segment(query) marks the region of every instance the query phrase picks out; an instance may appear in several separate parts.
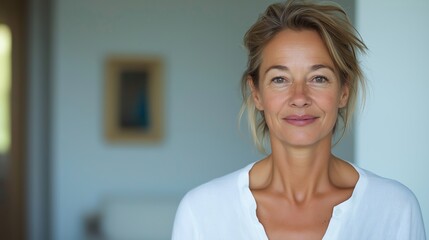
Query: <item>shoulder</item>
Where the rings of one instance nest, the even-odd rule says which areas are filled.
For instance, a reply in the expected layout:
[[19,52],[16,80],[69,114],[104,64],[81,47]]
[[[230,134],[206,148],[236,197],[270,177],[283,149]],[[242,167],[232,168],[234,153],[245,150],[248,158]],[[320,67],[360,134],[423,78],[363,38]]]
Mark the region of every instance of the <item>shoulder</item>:
[[242,193],[241,189],[248,187],[248,182],[246,185],[246,174],[248,179],[248,171],[252,165],[248,165],[248,166],[239,170],[219,178],[214,179],[195,188],[188,192],[183,198],[180,203],[176,213],[175,224],[175,231],[183,231],[187,230],[192,231],[196,229],[208,229],[213,228],[213,225],[226,224],[226,219],[233,219],[232,216],[239,216],[238,212],[242,205]]
[[361,168],[357,168],[362,179],[365,191],[365,198],[373,202],[382,204],[384,206],[398,207],[402,209],[406,206],[414,208],[419,208],[418,202],[413,192],[406,186],[398,181],[380,176],[370,171]]
[[247,222],[246,207],[251,203],[247,194],[250,193],[249,188],[249,171],[254,164],[250,164],[239,170],[203,184],[189,191],[183,198],[176,213],[173,230],[173,239],[187,239],[250,239],[247,237],[241,235],[248,232],[242,229],[247,229]]
[[224,176],[214,179],[199,186],[193,189],[187,193],[184,197],[182,201],[186,201],[196,203],[200,202],[204,202],[208,203],[216,201],[217,202],[234,197],[239,193],[239,189],[241,185],[246,184],[242,182],[245,178],[246,173],[248,175],[249,166],[245,167],[234,172],[228,174]]
[[241,169],[218,178],[214,179],[195,188],[188,192],[183,198],[180,205],[189,206],[189,209],[196,213],[207,213],[207,211],[228,211],[235,208],[239,208],[241,204],[243,192],[244,192],[248,189],[249,179],[249,171],[252,167],[254,163],[252,163]]
[[359,236],[359,238],[355,237],[349,239],[425,239],[424,227],[420,207],[418,202],[413,192],[403,184],[398,181],[379,176],[367,170],[356,167],[356,170],[359,172],[360,178],[355,188],[355,192],[352,196],[352,202],[353,210],[348,222],[352,228],[353,235],[349,230],[346,234],[352,234],[352,236]]

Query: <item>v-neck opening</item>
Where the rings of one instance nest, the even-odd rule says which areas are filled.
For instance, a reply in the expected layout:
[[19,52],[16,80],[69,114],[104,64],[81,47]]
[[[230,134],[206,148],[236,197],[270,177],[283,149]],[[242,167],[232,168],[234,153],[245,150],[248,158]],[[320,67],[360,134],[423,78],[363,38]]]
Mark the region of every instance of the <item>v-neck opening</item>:
[[[329,222],[328,226],[321,240],[326,240],[336,236],[338,233],[341,223],[340,221],[348,210],[354,205],[358,194],[362,192],[365,184],[364,176],[364,172],[352,163],[346,162],[349,164],[355,169],[359,176],[352,193],[350,197],[344,201],[334,206],[332,210],[332,215]],[[241,200],[245,209],[245,210],[252,222],[252,223],[256,228],[255,230],[260,239],[269,240],[269,239],[264,226],[259,220],[257,213],[257,203],[255,198],[253,194],[250,189],[250,172],[253,167],[257,161],[248,165],[243,171],[240,177],[239,182],[240,190],[243,191],[240,195],[243,198]]]

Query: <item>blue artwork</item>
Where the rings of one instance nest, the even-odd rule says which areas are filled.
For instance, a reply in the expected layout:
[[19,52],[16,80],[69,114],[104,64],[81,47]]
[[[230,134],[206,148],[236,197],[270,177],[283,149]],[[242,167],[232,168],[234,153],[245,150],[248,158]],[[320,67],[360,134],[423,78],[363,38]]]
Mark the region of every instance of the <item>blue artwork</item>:
[[124,129],[134,129],[147,130],[151,127],[149,88],[149,75],[147,71],[137,70],[126,70],[121,72],[120,77],[119,98],[120,102],[119,107],[120,127]]

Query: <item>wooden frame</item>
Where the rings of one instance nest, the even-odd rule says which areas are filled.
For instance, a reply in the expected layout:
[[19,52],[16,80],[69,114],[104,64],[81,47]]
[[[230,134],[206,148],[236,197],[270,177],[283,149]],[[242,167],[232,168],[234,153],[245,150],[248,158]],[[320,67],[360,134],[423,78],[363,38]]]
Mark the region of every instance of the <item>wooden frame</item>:
[[109,57],[106,62],[105,117],[105,131],[107,140],[111,141],[130,142],[159,142],[163,136],[163,94],[162,90],[163,86],[163,78],[162,74],[163,68],[161,59],[154,57]]

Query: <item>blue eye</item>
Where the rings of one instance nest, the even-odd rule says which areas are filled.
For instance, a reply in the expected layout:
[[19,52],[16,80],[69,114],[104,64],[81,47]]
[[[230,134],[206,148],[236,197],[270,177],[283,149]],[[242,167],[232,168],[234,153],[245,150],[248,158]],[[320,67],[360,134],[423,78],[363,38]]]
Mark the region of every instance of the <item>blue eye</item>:
[[286,82],[286,80],[282,77],[276,77],[272,79],[272,82],[276,84],[281,84]]
[[314,77],[312,81],[316,83],[322,84],[320,83],[325,83],[329,82],[327,78],[323,76],[317,76],[315,77]]

